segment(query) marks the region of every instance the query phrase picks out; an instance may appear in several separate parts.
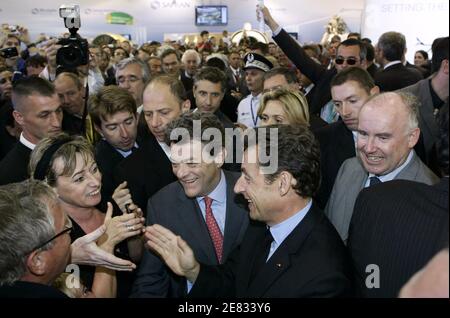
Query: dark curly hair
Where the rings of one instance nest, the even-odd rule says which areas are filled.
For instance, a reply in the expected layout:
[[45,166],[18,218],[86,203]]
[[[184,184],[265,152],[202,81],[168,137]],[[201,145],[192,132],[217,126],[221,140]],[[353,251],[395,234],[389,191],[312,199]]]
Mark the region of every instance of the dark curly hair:
[[[259,154],[270,154],[270,144],[271,138],[270,129],[277,128],[278,145],[277,143],[278,157],[278,167],[276,172],[271,174],[265,174],[265,181],[270,184],[275,181],[281,172],[285,171],[290,173],[298,183],[293,187],[297,194],[305,198],[314,196],[320,185],[321,176],[320,169],[320,152],[318,143],[313,134],[306,125],[299,124],[294,126],[284,125],[273,125],[255,128],[256,134],[256,142],[261,141],[260,137],[265,139],[265,149],[258,148]],[[267,167],[270,163],[265,163],[259,162],[261,167]],[[249,146],[248,141],[245,144],[246,148]]]
[[[200,121],[200,130],[202,142],[207,143],[211,142],[213,143],[217,143],[221,142],[221,146],[225,148],[225,131],[223,126],[219,119],[213,114],[199,111],[190,112],[183,114],[177,119],[173,120],[166,129],[165,136],[165,143],[168,145],[175,144],[183,140],[182,136],[178,136],[178,139],[172,140],[171,137],[172,131],[175,129],[184,128],[189,134],[190,140],[192,140],[197,136],[194,136],[194,121]],[[204,132],[210,128],[213,128],[219,130],[221,136],[220,140],[215,140],[212,134],[209,139],[204,139],[205,136]]]

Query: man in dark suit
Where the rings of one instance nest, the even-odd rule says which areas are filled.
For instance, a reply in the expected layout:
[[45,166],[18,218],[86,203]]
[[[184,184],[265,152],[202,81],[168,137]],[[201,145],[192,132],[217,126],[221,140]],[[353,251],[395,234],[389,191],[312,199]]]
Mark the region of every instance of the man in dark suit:
[[328,116],[332,109],[332,105],[330,89],[330,82],[337,72],[349,67],[357,67],[366,68],[366,47],[361,41],[353,39],[346,40],[338,45],[335,62],[335,66],[329,70],[325,67],[317,63],[310,57],[306,53],[298,43],[283,29],[279,25],[272,17],[266,6],[262,10],[265,23],[268,25],[274,34],[273,38],[282,50],[301,72],[307,76],[315,85],[311,91],[307,96],[311,114],[316,114],[321,116],[325,121],[330,122],[335,119],[332,115]]
[[115,175],[115,184],[119,184],[126,181],[134,203],[141,207],[145,207],[149,198],[155,193],[172,182],[176,181],[169,158],[170,152],[169,146],[164,141],[164,136],[167,125],[173,120],[177,118],[183,113],[189,111],[190,107],[190,103],[186,96],[186,93],[181,82],[169,75],[162,75],[151,80],[144,91],[144,101],[143,114],[150,132],[145,139],[140,142],[139,149],[123,160],[117,167]]
[[[306,126],[291,127],[286,125],[257,128],[257,136],[245,151],[242,166],[242,174],[235,186],[235,193],[242,193],[247,200],[252,220],[239,248],[234,251],[226,263],[219,267],[199,263],[186,242],[160,225],[147,227],[146,236],[149,246],[155,250],[175,272],[186,277],[194,285],[189,296],[214,297],[332,297],[349,295],[351,288],[349,266],[344,246],[335,230],[321,211],[313,206],[311,197],[319,186],[319,149],[313,135]],[[273,149],[269,146],[272,136],[277,136],[278,148]],[[269,134],[264,130],[277,128]],[[264,136],[266,143],[260,143]],[[270,157],[263,160],[263,154]],[[273,159],[278,159],[276,165]]]
[[448,69],[449,57],[449,37],[437,38],[433,43],[432,48],[433,53],[432,60],[432,67],[433,74],[431,78],[427,78],[420,81],[413,85],[403,88],[402,91],[411,93],[417,97],[421,103],[419,118],[419,125],[423,135],[423,140],[427,159],[426,163],[434,170],[436,165],[435,150],[435,141],[439,138],[438,127],[436,120],[436,116],[449,96],[449,73]]
[[94,128],[90,117],[87,113],[87,103],[86,101],[88,92],[84,86],[81,77],[75,73],[67,72],[61,72],[56,78],[54,84],[56,93],[58,94],[63,112],[62,130],[72,135],[83,135],[91,144],[95,144],[100,137],[96,132]]
[[[449,180],[448,176],[449,158],[449,132],[448,103],[443,108],[440,120],[440,137],[437,142],[438,157],[443,177],[440,182],[432,186],[410,181],[393,181],[364,190],[360,194],[357,199],[350,227],[349,242],[349,249],[355,269],[355,283],[360,296],[369,297],[396,297],[402,287],[412,275],[420,269],[441,249],[448,246],[449,238]],[[365,284],[367,275],[366,267],[372,263],[378,266],[379,277],[377,289]]]
[[96,94],[91,96],[89,100],[89,113],[93,121],[95,129],[103,138],[95,145],[95,159],[102,175],[102,199],[110,201],[115,188],[114,176],[117,165],[139,147],[136,141],[137,135],[137,116],[136,103],[133,97],[126,89],[115,86],[108,86],[103,88]]
[[206,66],[199,70],[199,71],[194,78],[193,95],[195,99],[195,104],[198,111],[212,113],[218,117],[225,129],[226,128],[233,128],[234,126],[230,119],[220,110],[220,106],[226,91],[226,76],[222,71],[215,67],[210,67]]
[[126,89],[133,97],[135,101],[138,112],[141,113],[142,109],[144,88],[150,79],[150,72],[148,68],[148,65],[135,57],[131,57],[122,60],[116,65],[115,78],[117,83],[119,87]]
[[30,77],[19,80],[14,86],[12,93],[12,100],[14,109],[13,114],[15,120],[22,127],[22,132],[19,141],[3,159],[0,163],[0,185],[22,181],[29,177],[28,171],[28,167],[31,151],[40,140],[47,136],[57,134],[61,132],[61,126],[63,115],[59,99],[52,84],[44,79],[36,77]]
[[375,75],[375,82],[382,92],[389,91],[394,91],[414,84],[422,79],[422,75],[418,72],[404,66],[402,61],[406,51],[406,41],[403,34],[396,32],[386,32],[380,36],[376,48],[376,60],[381,67],[381,68]]
[[184,67],[184,68],[180,73],[180,79],[184,86],[187,93],[193,89],[194,82],[194,78],[200,66],[201,62],[201,57],[197,51],[190,49],[185,52],[182,56],[181,61]]
[[[203,262],[210,265],[216,265],[225,262],[231,251],[239,245],[246,230],[248,222],[248,213],[243,207],[245,202],[240,202],[242,206],[238,205],[238,196],[233,193],[233,188],[240,175],[236,173],[226,172],[221,169],[225,156],[224,140],[219,144],[211,158],[206,157],[201,153],[208,141],[199,140],[206,129],[215,129],[221,133],[224,139],[224,130],[219,120],[210,113],[195,112],[183,115],[171,123],[167,131],[166,143],[171,145],[171,151],[173,170],[179,180],[164,188],[152,197],[148,203],[147,219],[149,224],[161,224],[185,238],[193,248],[197,257]],[[190,288],[185,279],[170,271],[156,254],[146,251],[135,282],[133,296],[140,297],[183,297]],[[189,141],[170,140],[170,135],[173,130],[176,134],[176,129],[186,129],[189,133]],[[201,125],[200,136],[194,135],[194,121],[198,121]]]
[[232,96],[236,98],[239,101],[250,93],[247,87],[245,80],[245,72],[242,68],[243,61],[241,56],[237,50],[233,50],[235,51],[231,51],[228,57],[229,65],[227,69],[228,87],[230,91]]
[[369,74],[364,70],[360,68],[349,68],[337,74],[333,79],[331,83],[331,91],[334,104],[337,112],[342,120],[338,121],[316,131],[315,133],[320,145],[321,153],[321,173],[322,181],[319,190],[314,198],[321,209],[324,209],[332,190],[339,169],[344,161],[356,155],[356,139],[357,133],[359,112],[364,103],[373,95],[380,91]]

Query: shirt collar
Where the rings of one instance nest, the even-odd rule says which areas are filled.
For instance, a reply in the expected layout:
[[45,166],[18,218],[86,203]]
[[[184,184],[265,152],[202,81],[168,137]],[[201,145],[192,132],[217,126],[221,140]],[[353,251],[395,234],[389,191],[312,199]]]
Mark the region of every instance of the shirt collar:
[[22,132],[20,136],[20,141],[23,145],[32,150],[36,147],[36,145],[27,140],[24,136]]
[[392,61],[385,65],[383,69],[384,69],[384,70],[393,65],[400,64],[401,64],[403,63],[399,60],[395,60],[397,61]]
[[274,239],[279,247],[282,243],[303,219],[306,215],[310,209],[312,205],[312,200],[310,200],[306,206],[301,210],[289,218],[278,224],[270,227],[270,231]]
[[252,100],[259,100],[262,95],[262,93],[258,94],[257,96],[255,96],[252,94],[248,95],[250,96]]
[[239,73],[239,67],[238,69],[234,69],[231,65],[229,66],[233,73],[235,74]]
[[169,159],[170,161],[170,148],[166,143],[162,142],[160,142],[157,140],[158,143],[166,155]]
[[[131,149],[127,151],[124,151],[120,149],[116,148],[114,149],[119,152],[124,158],[128,157],[132,152],[132,150]],[[138,143],[137,145],[136,141],[133,147],[138,148],[139,148]]]
[[[206,196],[210,197],[213,201],[216,201],[222,204],[226,201],[227,187],[225,176],[223,170],[221,170],[220,175],[220,180],[219,182],[212,192],[211,192]],[[197,197],[196,199],[200,205],[200,201],[204,201],[204,197]]]
[[412,159],[415,151],[411,150],[407,158],[403,164],[394,170],[389,173],[385,175],[379,176],[369,173],[369,178],[372,177],[378,177],[379,180],[380,178],[380,181],[385,182],[393,180],[410,162]]

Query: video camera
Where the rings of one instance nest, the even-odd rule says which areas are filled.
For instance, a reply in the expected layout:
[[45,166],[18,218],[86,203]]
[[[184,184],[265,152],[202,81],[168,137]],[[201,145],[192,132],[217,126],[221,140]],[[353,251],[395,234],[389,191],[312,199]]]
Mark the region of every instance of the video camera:
[[80,20],[80,10],[78,5],[62,5],[59,9],[59,16],[64,19],[65,26],[69,29],[70,34],[68,38],[61,38],[57,43],[63,46],[57,51],[56,58],[57,68],[56,73],[58,74],[65,71],[76,71],[77,66],[89,64],[89,55],[88,42],[77,33],[81,25]]

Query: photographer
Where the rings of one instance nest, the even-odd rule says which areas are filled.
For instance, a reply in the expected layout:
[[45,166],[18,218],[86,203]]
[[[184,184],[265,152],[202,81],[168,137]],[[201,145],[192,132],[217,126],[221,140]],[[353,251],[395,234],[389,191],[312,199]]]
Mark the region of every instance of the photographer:
[[14,33],[8,33],[4,41],[1,45],[0,56],[4,57],[7,66],[13,69],[13,71],[20,75],[25,73],[25,60],[20,57],[21,47],[21,41],[19,36]]
[[[71,34],[57,40],[50,40],[43,46],[49,63],[47,68],[43,70],[40,76],[49,80],[53,81],[59,73],[66,72],[71,72],[79,75],[87,90],[96,93],[104,84],[104,80],[93,56],[90,56],[87,40],[81,37],[78,33],[80,26],[80,14],[78,5],[68,6],[62,5],[59,10],[60,17],[64,18],[64,24]],[[94,61],[91,65],[90,60]]]

